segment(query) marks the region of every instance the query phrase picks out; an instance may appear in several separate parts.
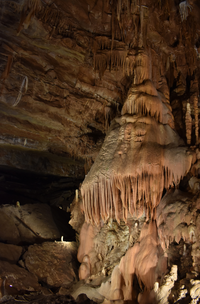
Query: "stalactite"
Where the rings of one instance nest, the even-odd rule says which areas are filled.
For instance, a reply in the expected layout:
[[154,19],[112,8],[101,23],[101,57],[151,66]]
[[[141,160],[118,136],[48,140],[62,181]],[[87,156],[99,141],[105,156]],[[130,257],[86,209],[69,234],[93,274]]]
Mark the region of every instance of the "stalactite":
[[108,49],[111,47],[111,42],[109,38],[105,36],[97,36],[95,39],[97,42],[99,46],[100,51],[101,50]]
[[128,212],[132,215],[139,210],[147,210],[146,207],[150,209],[151,213],[159,203],[161,199],[163,190],[165,188],[169,188],[169,186],[173,184],[174,177],[170,173],[166,179],[166,174],[167,168],[166,168],[159,174],[153,175],[149,172],[143,172],[141,176],[135,175],[124,177],[119,175],[109,179],[102,177],[97,182],[92,185],[88,185],[88,187],[81,188],[81,190],[83,201],[83,207],[85,211],[86,221],[97,224],[98,225],[101,217],[105,223],[114,211],[115,217],[119,223],[122,218],[125,222],[128,216]]
[[129,59],[127,56],[127,51],[125,50],[113,50],[112,52],[108,51],[101,52],[97,52],[94,56],[94,64],[95,70],[100,72],[99,73],[100,77],[102,77],[106,69],[109,68],[110,70],[115,69],[123,68],[123,72],[128,75],[129,75],[133,74],[134,64],[134,59]]
[[187,106],[185,118],[186,132],[187,144],[190,145],[191,143],[191,138],[192,128],[192,124],[191,111],[190,104],[188,101]]
[[21,30],[24,28],[26,29],[29,27],[32,17],[33,17],[40,11],[42,7],[42,3],[41,0],[30,0],[26,1],[23,7],[21,15],[20,21],[17,32],[17,35],[19,35]]
[[144,6],[141,6],[140,11],[140,37],[139,46],[142,47],[146,47],[147,30],[148,11],[148,7]]
[[112,28],[111,26],[112,30],[112,35],[111,50],[111,54],[113,49],[114,44],[114,40],[115,28],[115,11],[114,0],[111,1],[112,9]]
[[122,5],[121,0],[118,0],[117,3],[117,17],[118,21],[120,21],[121,11],[121,7]]
[[[133,46],[137,41],[138,31],[138,27],[140,23],[136,15],[136,12],[138,15],[138,9],[139,1],[121,0],[112,0],[111,3],[112,16],[111,23],[111,41],[109,38],[100,36],[94,37],[99,47],[95,50],[93,50],[94,58],[94,64],[95,70],[98,70],[98,65],[101,65],[96,60],[96,55],[100,53],[100,50],[110,50],[107,55],[107,68],[114,69],[123,67],[123,74],[129,76],[133,74],[134,65],[133,64],[133,59],[129,60],[128,51],[128,46]],[[145,21],[142,27],[142,34],[144,38],[144,45],[146,45],[146,29],[147,11],[147,7],[142,7],[142,17]],[[124,49],[124,45],[115,39],[123,40],[126,46],[126,51],[121,51],[120,48]],[[129,25],[129,29],[127,32],[127,18],[131,19],[130,20]],[[101,68],[99,71],[100,77],[103,75]],[[130,33],[135,33],[135,37],[134,39]],[[129,32],[130,37],[126,36]],[[127,40],[126,42],[126,37],[128,37]]]
[[94,55],[94,64],[95,70],[99,71],[99,73],[100,79],[102,77],[104,73],[107,68],[107,54],[102,53],[98,53]]
[[[174,130],[173,117],[171,107],[164,94],[158,92],[150,79],[150,66],[147,53],[139,52],[135,57],[134,68],[135,76],[121,112],[122,116],[113,120],[101,150],[95,162],[83,183],[81,189],[86,221],[98,225],[101,218],[105,222],[114,216],[119,223],[121,219],[126,222],[128,217],[135,215],[139,217],[145,211],[147,220],[155,216],[155,209],[161,199],[164,187],[166,189],[178,183],[183,176],[187,173],[190,168],[193,156],[186,153],[186,148],[179,146],[183,144]],[[124,53],[114,50],[109,59],[111,67],[118,67],[126,64],[127,60]],[[130,64],[128,61],[126,69]]]
[[198,106],[198,97],[196,94],[193,101],[194,105],[193,103],[194,108],[195,122],[195,131],[196,145],[198,145],[198,136],[199,138],[198,134],[199,132],[198,117],[199,113]]
[[28,78],[29,77],[25,76],[20,87],[20,89],[18,93],[18,95],[15,102],[14,101],[13,107],[17,106],[21,99],[23,93],[23,89],[24,89],[24,93],[26,93],[28,89]]
[[187,0],[182,2],[179,4],[179,10],[182,22],[187,19],[189,13],[189,9],[190,11],[192,10],[192,6],[189,4]]
[[136,114],[140,114],[144,116],[147,116],[146,112],[150,116],[155,118],[158,122],[164,123],[169,122],[170,116],[171,118],[171,125],[173,128],[173,118],[171,112],[171,107],[167,102],[165,103],[161,102],[163,98],[157,92],[151,81],[148,81],[143,84],[137,85],[132,86],[129,90],[128,96],[127,99],[124,104],[122,110],[122,115],[129,114],[135,115]]
[[2,79],[2,81],[6,81],[5,80],[8,76],[11,70],[13,61],[13,57],[12,55],[8,55],[7,63],[3,72],[0,79]]
[[109,124],[111,118],[111,114],[112,110],[110,106],[106,106],[104,109],[105,124],[105,126],[106,132],[108,130]]

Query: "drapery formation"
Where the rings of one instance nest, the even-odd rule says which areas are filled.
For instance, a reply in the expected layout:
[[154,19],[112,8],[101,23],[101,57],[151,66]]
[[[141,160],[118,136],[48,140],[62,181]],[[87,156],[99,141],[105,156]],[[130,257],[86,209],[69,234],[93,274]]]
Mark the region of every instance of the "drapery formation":
[[136,64],[133,84],[129,90],[126,100],[122,109],[121,117],[114,119],[111,125],[100,152],[84,181],[81,189],[86,221],[97,224],[98,225],[101,219],[105,221],[109,218],[115,218],[119,223],[122,218],[125,222],[128,217],[138,213],[141,209],[146,211],[147,219],[150,211],[152,215],[155,208],[159,203],[164,189],[168,189],[171,185],[176,185],[180,180],[188,171],[191,165],[192,157],[187,151],[178,135],[173,129],[174,123],[170,105],[166,97],[166,92],[158,92],[150,79],[148,56],[141,51],[136,56]]

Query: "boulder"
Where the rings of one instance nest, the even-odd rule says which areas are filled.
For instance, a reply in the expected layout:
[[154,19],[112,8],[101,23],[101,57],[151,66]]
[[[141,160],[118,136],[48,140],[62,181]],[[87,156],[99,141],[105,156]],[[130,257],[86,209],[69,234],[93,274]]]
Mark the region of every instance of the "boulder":
[[7,261],[14,264],[15,263],[17,263],[20,258],[20,257],[22,253],[23,248],[20,246],[16,246],[16,245],[0,243],[0,260]]
[[1,293],[0,294],[0,299],[2,296],[9,295],[13,295],[21,293],[29,292],[34,291],[40,291],[41,287],[38,282],[37,278],[34,274],[30,273],[26,270],[16,265],[8,263],[9,262],[4,261],[0,261],[0,289]]
[[33,243],[37,240],[54,240],[60,238],[60,233],[53,219],[51,208],[46,204],[28,204],[21,206],[19,202],[15,206],[5,205],[0,208],[0,241],[16,244],[23,243],[21,242]]
[[66,287],[71,283],[77,280],[78,266],[76,262],[77,246],[75,242],[45,242],[45,243],[38,245],[37,244],[29,246],[28,251],[23,255],[24,263],[25,267],[32,273],[37,276],[40,282],[44,282],[50,287]]

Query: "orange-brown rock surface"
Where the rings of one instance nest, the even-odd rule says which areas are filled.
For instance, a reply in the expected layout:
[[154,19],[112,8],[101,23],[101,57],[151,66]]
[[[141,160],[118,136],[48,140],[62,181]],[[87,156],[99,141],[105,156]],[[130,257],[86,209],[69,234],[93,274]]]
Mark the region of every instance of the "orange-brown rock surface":
[[[198,303],[200,296],[200,211],[199,199],[200,183],[199,124],[200,12],[199,0],[85,0],[0,0],[0,188],[1,204],[10,204],[0,207],[0,301],[7,303],[31,302],[36,303],[94,303],[115,304],[141,303]],[[74,247],[70,252],[68,247],[71,236],[65,213],[70,210],[72,214],[70,223],[76,231],[77,253]],[[76,256],[80,264],[78,272]],[[75,199],[70,206],[75,191]],[[53,242],[61,238],[61,242]]]

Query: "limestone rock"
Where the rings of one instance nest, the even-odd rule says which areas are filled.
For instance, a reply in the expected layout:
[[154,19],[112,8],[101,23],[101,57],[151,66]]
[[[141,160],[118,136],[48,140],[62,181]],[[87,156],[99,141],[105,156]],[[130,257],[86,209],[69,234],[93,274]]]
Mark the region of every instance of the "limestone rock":
[[23,258],[25,266],[30,272],[37,276],[38,280],[45,283],[50,287],[67,287],[71,283],[77,280],[78,268],[76,262],[76,258],[77,250],[76,243],[72,242],[46,242],[40,245],[33,245],[29,246],[28,251],[24,254]]
[[75,230],[79,233],[80,233],[81,228],[85,220],[85,217],[82,210],[82,202],[79,198],[78,200],[75,198],[70,206],[71,215],[71,219],[70,219],[69,223],[73,228]]
[[82,227],[80,233],[79,238],[80,244],[77,257],[80,263],[82,263],[79,272],[81,279],[85,279],[91,276],[99,274],[110,275],[115,266],[119,264],[121,258],[126,252],[128,248],[138,241],[141,229],[144,222],[144,216],[137,220],[137,217],[134,217],[128,221],[128,227],[123,221],[119,224],[114,220],[110,220],[98,227],[92,225],[85,222]]
[[0,240],[4,241],[9,243],[18,244],[22,242],[34,243],[35,240],[46,240],[50,239],[54,240],[60,238],[60,233],[58,229],[53,220],[51,210],[49,206],[45,204],[29,204],[21,206],[12,206],[6,205],[1,207],[0,212]]
[[[196,280],[200,272],[200,218],[199,181],[200,166],[199,157],[195,165],[193,156],[199,145],[199,122],[200,52],[200,7],[199,0],[118,0],[114,1],[80,0],[0,0],[1,11],[0,16],[0,166],[8,166],[42,174],[54,174],[82,179],[87,176],[82,186],[83,207],[77,203],[76,208],[84,209],[86,224],[82,225],[83,217],[77,212],[74,225],[80,234],[80,245],[78,256],[80,263],[79,277],[88,284],[78,291],[95,297],[97,291],[89,285],[97,276],[102,277],[98,284],[105,283],[105,304],[113,300],[123,304],[124,299],[146,304],[154,301],[153,282],[161,283],[159,301],[168,302],[182,301],[187,289],[190,300],[199,301],[199,281],[191,282],[190,288],[181,286],[187,272],[196,271]],[[45,208],[41,212],[18,206],[0,208],[0,241],[17,244],[59,238],[59,231],[50,219],[52,214]],[[30,246],[19,265],[24,265],[44,283],[52,287],[68,288],[69,283],[76,281],[76,268],[73,264],[74,255],[64,252],[65,242]],[[182,269],[174,267],[164,281],[162,290],[162,266],[168,254],[168,266],[182,264]],[[185,190],[191,189],[190,193],[173,192],[170,188],[181,185],[180,181],[187,173]],[[177,289],[178,295],[175,301],[172,297],[172,289]],[[52,204],[57,202],[57,195],[47,200]],[[106,129],[113,120],[103,145]],[[7,277],[5,273],[1,284],[6,285]],[[46,302],[57,302],[55,298],[49,298]],[[29,291],[29,286],[21,286],[22,290]],[[94,161],[93,172],[88,170]],[[159,262],[164,252],[166,256]],[[195,166],[190,172],[191,163]],[[163,198],[163,190],[167,192]]]
[[187,194],[178,190],[172,190],[163,197],[157,209],[157,217],[158,233],[160,240],[162,248],[164,249],[169,246],[170,242],[177,241],[175,242],[179,243],[182,237],[185,242],[195,242],[196,238],[196,227],[198,212],[200,202],[198,197],[194,197],[194,196],[188,193]]
[[122,300],[126,301],[137,300],[137,284],[139,283],[141,290],[142,288],[142,282],[146,288],[145,287],[145,292],[140,294],[139,299],[139,303],[154,303],[152,302],[146,302],[147,298],[156,299],[153,290],[154,281],[162,277],[166,270],[166,260],[165,262],[165,266],[161,267],[162,263],[158,262],[160,258],[163,259],[162,255],[158,249],[157,230],[155,221],[151,221],[153,222],[143,224],[143,225],[138,242],[128,249],[125,255],[121,259],[120,263],[113,269],[112,273],[111,278],[107,278],[106,282],[102,282],[101,286],[97,289],[98,293],[105,297],[105,298],[111,302],[115,300],[118,301]]
[[[151,67],[150,76],[156,88],[166,94],[168,85],[172,89],[171,100],[177,99],[177,90],[184,100],[189,96],[183,94],[189,87],[186,82],[188,75],[194,75],[200,64],[197,60],[199,56],[198,50],[199,10],[198,1],[182,1],[179,6],[178,2],[167,2],[161,5],[161,1],[144,1],[139,6],[138,1],[129,3],[120,1],[114,8],[110,1],[97,3],[91,0],[86,3],[69,1],[69,6],[63,0],[55,0],[55,6],[51,7],[48,2],[37,1],[35,6],[31,0],[19,1],[0,0],[3,11],[1,21],[1,35],[2,39],[0,72],[2,81],[0,98],[1,106],[0,112],[2,125],[0,134],[1,152],[0,163],[32,171],[71,176],[75,174],[84,177],[84,161],[86,157],[95,158],[100,148],[105,135],[105,109],[111,107],[115,117],[122,103],[135,69],[135,55],[137,49],[145,46],[148,39]],[[181,100],[178,108],[174,106],[175,113],[178,118],[177,125],[181,134],[185,135],[184,130],[181,126],[183,117]],[[111,20],[115,19],[116,23],[113,29]],[[161,80],[167,77],[165,84],[161,84]],[[80,157],[73,160],[74,153]],[[167,20],[170,14],[172,20]]]
[[191,177],[191,179],[189,181],[189,185],[193,193],[197,193],[200,189],[200,181],[199,179],[195,177]]
[[198,232],[200,231],[200,214],[198,214],[196,221],[196,228],[194,232],[193,231],[193,235],[195,235],[195,241],[192,245],[192,251],[191,253],[193,261],[193,266],[195,271],[200,272],[200,236]]
[[80,297],[84,295],[85,295],[91,300],[95,301],[95,303],[102,303],[104,299],[104,297],[98,292],[97,288],[95,288],[92,286],[86,285],[83,283],[78,282],[78,284],[76,284],[74,289],[73,289],[71,293],[72,297],[76,300]]
[[16,245],[0,243],[0,260],[7,261],[11,263],[17,263],[19,260],[22,253],[23,248],[20,246],[16,246]]
[[177,279],[177,272],[178,270],[177,265],[173,265],[169,274],[165,276],[164,281],[161,287],[156,290],[156,296],[159,304],[165,304],[169,303],[168,301],[168,297],[174,285],[174,283]]
[[41,286],[39,285],[37,277],[32,273],[31,273],[24,269],[18,266],[4,261],[0,261],[0,276],[1,296],[8,295],[9,295],[34,291],[39,291],[41,290]]
[[192,299],[191,304],[195,304],[199,303],[200,297],[200,281],[198,280],[191,280],[192,288],[190,290],[190,295]]

